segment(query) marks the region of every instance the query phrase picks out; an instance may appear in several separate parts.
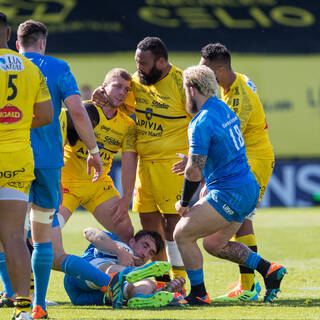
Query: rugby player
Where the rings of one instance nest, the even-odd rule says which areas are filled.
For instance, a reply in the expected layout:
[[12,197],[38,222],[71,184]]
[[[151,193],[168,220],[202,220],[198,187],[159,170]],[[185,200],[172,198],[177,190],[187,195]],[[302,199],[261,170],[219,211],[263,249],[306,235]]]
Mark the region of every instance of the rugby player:
[[[168,51],[162,40],[156,37],[145,37],[137,46],[135,57],[137,72],[133,75],[132,90],[125,104],[135,108],[137,127],[137,151],[139,159],[133,206],[133,210],[139,212],[142,226],[144,230],[155,230],[164,236],[168,260],[172,264],[174,277],[186,277],[185,270],[176,244],[173,239],[173,231],[180,218],[175,209],[174,204],[181,196],[183,178],[171,172],[172,164],[176,162],[178,158],[177,153],[186,153],[188,149],[187,132],[187,127],[191,117],[185,110],[185,96],[182,79],[182,71],[168,62]],[[94,98],[103,105],[103,91],[98,89],[94,93]],[[157,260],[167,260],[166,255],[164,251],[153,259]],[[169,275],[156,279],[163,281],[170,281]]]
[[[173,292],[181,290],[185,281],[183,278],[178,278],[170,282],[170,292],[162,291],[156,291],[157,288],[154,282],[149,279],[142,279],[151,276],[164,273],[171,265],[167,263],[151,263],[145,268],[125,267],[129,265],[136,266],[141,266],[157,254],[164,246],[163,240],[157,232],[142,230],[136,233],[134,237],[130,239],[129,245],[119,240],[114,234],[94,228],[86,228],[84,231],[84,237],[91,243],[82,256],[82,258],[89,262],[94,266],[104,272],[111,274],[115,272],[122,272],[122,274],[129,282],[124,282],[119,290],[124,291],[117,297],[118,302],[108,293],[102,293],[96,285],[88,281],[82,281],[73,277],[66,275],[64,282],[65,288],[71,301],[75,305],[112,305],[116,308],[121,306],[126,303],[130,308],[135,308],[158,307],[168,305],[173,299]],[[132,279],[132,271],[144,270],[138,279]],[[115,290],[111,285],[110,290]]]
[[[266,261],[255,252],[242,243],[229,241],[233,234],[237,232],[247,215],[254,210],[259,200],[260,188],[247,162],[245,144],[240,128],[240,121],[236,114],[223,102],[217,98],[218,86],[215,74],[211,69],[204,65],[192,66],[183,72],[183,77],[187,100],[186,108],[195,115],[188,127],[189,149],[188,161],[185,171],[182,199],[176,203],[177,212],[182,216],[174,232],[174,237],[177,243],[191,283],[191,293],[185,298],[190,305],[210,304],[210,299],[206,291],[203,278],[203,258],[196,241],[202,237],[204,247],[209,253],[217,257],[228,260],[258,271],[264,278],[266,289],[263,301],[270,302],[275,298],[280,289],[280,283],[287,271],[284,266]],[[202,180],[202,174],[206,182],[208,193],[189,209],[188,206],[192,197]]]
[[0,212],[1,216],[0,233],[0,240],[4,250],[0,255],[1,272],[3,271],[2,278],[12,283],[12,288],[8,295],[16,296],[14,302],[15,308],[14,319],[31,319],[31,303],[29,294],[31,267],[29,254],[24,239],[24,226],[31,183],[34,178],[34,162],[30,139],[30,128],[34,129],[51,123],[53,116],[53,109],[49,92],[44,77],[38,68],[26,58],[14,51],[8,49],[7,42],[10,37],[10,31],[5,13],[0,12],[0,73],[1,81],[0,122],[1,169],[0,180]]
[[[248,162],[255,177],[260,186],[260,194],[257,206],[258,206],[263,196],[274,167],[275,159],[268,133],[268,127],[264,111],[255,85],[246,75],[234,72],[231,66],[231,57],[230,53],[226,47],[219,43],[211,43],[202,48],[200,64],[206,65],[214,71],[219,85],[221,88],[221,98],[238,116],[240,120],[240,129],[243,135],[247,154]],[[243,266],[239,265],[240,273],[240,281],[229,293],[213,300],[222,301],[234,301],[257,300],[260,287],[254,278],[254,270]],[[241,226],[233,238],[236,241],[242,242],[246,245],[253,251],[257,252],[257,245],[252,222],[256,209],[254,209],[246,218]]]
[[16,44],[18,51],[39,67],[46,79],[53,102],[54,110],[54,121],[48,126],[31,131],[31,140],[35,161],[35,174],[36,178],[32,184],[29,202],[32,203],[30,215],[33,244],[34,249],[31,260],[35,283],[35,297],[33,303],[33,317],[37,319],[46,316],[45,298],[53,259],[52,238],[51,231],[52,217],[58,202],[60,187],[61,168],[63,165],[62,142],[59,119],[62,102],[64,102],[70,113],[75,127],[84,143],[90,151],[87,157],[88,173],[91,174],[91,167],[95,168],[94,181],[98,179],[102,172],[102,163],[90,121],[81,103],[80,96],[76,81],[70,70],[69,66],[64,61],[45,55],[47,32],[46,26],[39,21],[28,20],[19,25],[17,33],[18,40]]

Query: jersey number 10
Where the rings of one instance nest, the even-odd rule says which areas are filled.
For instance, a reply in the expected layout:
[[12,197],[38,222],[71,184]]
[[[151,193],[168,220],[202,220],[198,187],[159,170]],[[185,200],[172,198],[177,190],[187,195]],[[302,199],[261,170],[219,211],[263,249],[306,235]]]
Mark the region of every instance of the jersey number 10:
[[234,144],[237,150],[240,150],[244,145],[245,144],[244,141],[242,134],[238,125],[234,125],[232,129],[231,127],[229,130],[230,135],[232,138]]

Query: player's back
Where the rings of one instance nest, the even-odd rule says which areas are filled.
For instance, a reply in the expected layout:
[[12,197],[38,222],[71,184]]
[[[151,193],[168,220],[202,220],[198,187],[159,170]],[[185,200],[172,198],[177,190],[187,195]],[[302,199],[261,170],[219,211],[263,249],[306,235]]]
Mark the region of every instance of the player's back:
[[30,130],[33,117],[33,107],[36,102],[41,102],[49,99],[47,87],[43,76],[38,68],[27,59],[15,51],[8,49],[0,49],[0,89],[1,93],[0,102],[0,152],[6,152],[22,150],[30,146]]
[[250,158],[256,158],[273,159],[273,155],[272,146],[268,134],[268,127],[266,120],[265,113],[254,83],[244,74],[236,73],[236,79],[226,94],[225,95],[222,89],[221,94],[223,100],[239,117],[241,125],[241,130],[246,144],[247,156]]
[[214,186],[222,185],[225,187],[240,185],[246,182],[248,178],[254,179],[247,162],[246,152],[242,135],[240,131],[240,121],[236,114],[223,102],[215,97],[210,97],[202,107],[201,111],[191,120],[189,127],[189,138],[190,150],[191,154],[206,155],[207,159],[203,173],[209,189]]
[[27,52],[22,54],[40,68],[45,78],[51,97],[54,109],[54,118],[50,125],[31,130],[31,141],[34,153],[36,168],[57,168],[63,166],[63,151],[61,131],[59,119],[62,103],[69,95],[80,94],[77,85],[76,81],[73,76],[68,65],[65,61],[49,56],[45,56],[41,54],[32,52]]

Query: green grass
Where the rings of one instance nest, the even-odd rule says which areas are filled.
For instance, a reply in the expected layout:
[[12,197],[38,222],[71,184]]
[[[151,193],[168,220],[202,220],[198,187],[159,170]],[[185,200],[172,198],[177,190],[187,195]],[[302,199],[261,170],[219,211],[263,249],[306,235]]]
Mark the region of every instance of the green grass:
[[[320,228],[320,208],[298,209],[280,209],[260,209],[255,218],[255,228],[260,254],[269,260],[276,261],[286,265],[289,272],[282,284],[282,291],[279,295],[279,299],[273,305],[266,305],[261,302],[234,304],[217,303],[209,307],[175,308],[166,308],[151,310],[113,310],[109,307],[76,307],[71,305],[63,287],[63,274],[58,272],[52,272],[47,299],[59,302],[58,306],[48,308],[50,319],[57,319],[208,319],[320,319],[320,258],[319,254],[320,242],[319,232]],[[224,294],[228,285],[237,279],[237,265],[204,254],[204,266],[206,286],[211,297]],[[82,229],[87,226],[98,226],[89,213],[85,212],[76,212],[63,231],[64,246],[67,252],[80,255],[87,245],[87,241],[82,237]],[[0,311],[0,319],[8,319],[11,314],[12,310],[4,309]],[[137,214],[131,214],[136,232],[140,227]],[[262,280],[259,274],[258,279]]]

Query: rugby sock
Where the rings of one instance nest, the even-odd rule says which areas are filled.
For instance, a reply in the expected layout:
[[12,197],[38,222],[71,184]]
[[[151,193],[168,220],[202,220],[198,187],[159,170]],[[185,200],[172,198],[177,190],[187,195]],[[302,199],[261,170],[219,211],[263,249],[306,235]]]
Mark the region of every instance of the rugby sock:
[[5,256],[4,252],[0,253],[0,276],[3,284],[4,290],[6,297],[11,298],[15,297],[14,296],[14,292],[12,288],[6,265]]
[[126,268],[122,270],[123,275],[126,275],[135,269],[137,268],[135,267],[126,267]]
[[[172,266],[172,270],[173,278],[174,279],[177,277],[182,277],[182,278],[186,279],[187,274],[184,265],[183,267],[179,266]],[[185,288],[185,285],[184,286]]]
[[166,272],[166,273],[160,276],[156,276],[155,279],[155,280],[157,283],[157,287],[160,288],[166,285],[167,283],[171,281],[170,276],[168,272]]
[[14,320],[17,315],[18,317],[21,312],[31,312],[31,299],[28,297],[16,297],[15,301],[14,302],[14,308],[15,306],[14,315],[14,317],[15,315]]
[[[252,291],[254,288],[254,270],[251,269],[243,266],[239,265],[240,273],[240,281],[241,287],[245,289],[245,290]],[[244,244],[248,246],[253,252],[257,252],[256,239],[254,234],[249,234],[247,235],[239,237],[238,238],[237,236],[235,240]]]
[[31,260],[32,269],[34,274],[35,282],[35,297],[33,303],[34,306],[37,305],[41,306],[46,311],[46,306],[45,301],[49,280],[51,270],[53,261],[53,255],[52,242],[47,243],[34,243],[34,249]]
[[256,270],[264,277],[265,277],[269,269],[271,264],[267,261],[262,258],[261,256],[254,252],[252,252],[248,257],[245,264],[246,266],[247,267]]
[[186,269],[186,272],[190,281],[191,286],[191,290],[190,295],[193,295],[202,298],[206,296],[206,290],[204,284],[204,279],[203,270],[202,268],[198,270],[190,270]]
[[31,297],[34,292],[34,275],[32,271],[31,273],[30,284],[30,289],[29,294]]
[[92,282],[96,285],[100,287],[106,286],[110,280],[110,276],[100,270],[85,260],[77,256],[73,255],[68,255],[61,264],[61,271],[69,275],[83,280],[87,280]]

